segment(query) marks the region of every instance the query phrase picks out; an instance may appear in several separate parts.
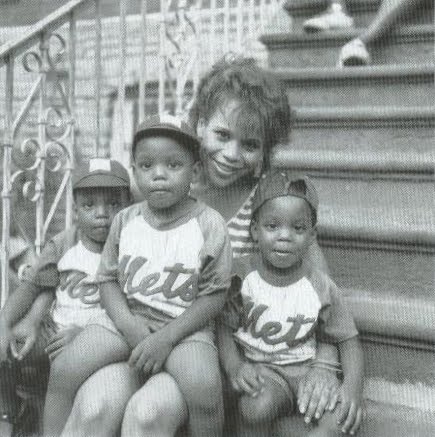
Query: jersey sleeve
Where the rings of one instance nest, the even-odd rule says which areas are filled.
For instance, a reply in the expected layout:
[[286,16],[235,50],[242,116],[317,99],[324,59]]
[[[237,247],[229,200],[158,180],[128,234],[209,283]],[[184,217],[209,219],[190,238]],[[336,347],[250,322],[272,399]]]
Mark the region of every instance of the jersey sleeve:
[[119,244],[122,225],[123,211],[120,211],[115,217],[110,228],[109,234],[103,249],[100,262],[96,276],[96,282],[99,283],[109,282],[118,280],[118,270]]
[[232,254],[231,247],[227,227],[225,221],[218,213],[210,208],[206,208],[198,217],[198,221],[204,238],[204,243],[200,254],[201,264],[198,282],[198,296],[208,295],[215,292],[228,290],[230,285]]
[[323,294],[321,297],[322,303],[322,307],[319,314],[319,322],[317,332],[317,339],[321,342],[338,344],[339,343],[345,341],[358,335],[358,332],[354,322],[354,318],[343,299],[338,288],[334,282],[325,275],[322,280]]
[[25,278],[27,281],[41,288],[56,288],[59,284],[59,278],[58,263],[67,249],[74,244],[77,238],[77,231],[74,226],[72,229],[61,232],[47,242],[42,251],[39,257],[37,257]]

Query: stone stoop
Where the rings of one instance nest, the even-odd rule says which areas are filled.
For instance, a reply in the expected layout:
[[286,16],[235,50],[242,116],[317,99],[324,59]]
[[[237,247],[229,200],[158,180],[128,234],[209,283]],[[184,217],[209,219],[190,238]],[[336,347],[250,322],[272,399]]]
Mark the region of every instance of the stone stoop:
[[[260,38],[268,49],[270,70],[285,81],[290,103],[294,109],[294,121],[290,141],[277,149],[272,161],[274,166],[293,169],[311,175],[318,190],[320,200],[318,238],[333,278],[341,288],[359,329],[365,354],[365,398],[367,402],[367,418],[358,435],[374,437],[435,436],[435,257],[434,177],[435,173],[435,110],[433,1],[426,1],[415,15],[399,25],[379,43],[369,48],[373,58],[372,66],[335,68],[339,50],[345,43],[359,34],[375,15],[381,0],[347,0],[347,6],[356,23],[356,29],[318,33],[303,33],[302,24],[305,19],[323,11],[327,0],[288,0],[284,7],[292,18],[293,28],[286,32],[267,33]],[[280,436],[289,435],[284,423]]]

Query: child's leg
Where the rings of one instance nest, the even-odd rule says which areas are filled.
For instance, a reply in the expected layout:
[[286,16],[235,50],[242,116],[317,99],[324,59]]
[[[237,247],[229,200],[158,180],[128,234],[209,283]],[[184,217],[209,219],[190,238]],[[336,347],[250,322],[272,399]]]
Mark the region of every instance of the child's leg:
[[275,420],[292,412],[294,400],[292,395],[289,390],[285,386],[285,381],[279,381],[280,375],[271,375],[269,371],[262,373],[265,382],[263,390],[258,396],[254,397],[245,394],[240,397],[239,402],[239,419],[237,425],[237,435],[242,436],[263,436],[265,437],[271,435],[271,428]]
[[185,341],[176,346],[169,356],[165,366],[169,374],[173,376],[179,387],[187,404],[189,415],[189,429],[191,437],[202,436],[221,436],[223,429],[223,407],[221,378],[217,350],[212,342],[194,341]]
[[122,437],[173,437],[176,433],[178,429],[187,419],[188,415],[187,406],[178,386],[172,376],[165,372],[152,376],[141,389],[135,393],[129,402],[126,409],[122,426]]
[[92,325],[84,330],[55,359],[51,365],[49,381],[44,412],[44,435],[54,437],[60,435],[71,412],[76,392],[87,378],[101,368],[109,364],[128,359],[130,350],[125,340],[120,336],[100,326]]

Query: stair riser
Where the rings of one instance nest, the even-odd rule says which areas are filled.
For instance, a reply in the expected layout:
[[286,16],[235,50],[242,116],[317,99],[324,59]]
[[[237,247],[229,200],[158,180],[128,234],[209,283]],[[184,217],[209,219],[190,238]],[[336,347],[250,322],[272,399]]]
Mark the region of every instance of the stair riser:
[[362,342],[364,354],[365,377],[377,377],[399,384],[410,384],[421,383],[429,387],[433,387],[435,383],[435,359],[434,350],[415,349],[410,347],[405,347],[388,344],[376,343],[365,338],[362,333]]
[[[393,127],[372,127],[369,122],[367,126],[355,126],[349,127],[345,120],[333,127],[326,127],[327,121],[318,127],[301,127],[296,125],[291,135],[288,147],[294,150],[315,153],[318,157],[322,157],[322,150],[326,155],[332,151],[345,156],[353,156],[356,160],[360,155],[362,163],[365,155],[370,154],[374,156],[381,153],[396,159],[405,159],[422,157],[422,161],[427,160],[427,155],[433,152],[433,141],[434,135],[433,127],[407,128]],[[277,155],[281,161],[286,163],[284,151]]]
[[435,286],[434,269],[434,253],[409,252],[388,250],[376,250],[368,248],[352,248],[350,242],[340,240],[339,236],[334,242],[334,246],[331,245],[331,241],[323,242],[321,232],[319,238],[322,251],[326,259],[332,277],[342,288],[356,288],[368,290],[381,294],[394,292],[398,296],[409,298],[424,297],[433,299]]
[[397,80],[381,79],[345,81],[340,80],[301,82],[294,80],[286,80],[290,105],[295,106],[354,106],[356,101],[362,106],[406,106],[431,105],[435,100],[435,88],[433,84],[433,75],[421,78],[405,77]]
[[[301,46],[296,44],[272,44],[268,47],[269,53],[269,67],[274,68],[290,67],[295,68],[322,67],[332,67],[337,65],[340,48],[348,41],[342,39],[332,42],[331,44],[319,46],[314,42],[310,45]],[[394,44],[381,45],[369,47],[373,65],[404,64],[409,64],[413,65],[422,64],[433,61],[434,57],[433,44],[433,35],[419,41],[410,41],[398,42]]]

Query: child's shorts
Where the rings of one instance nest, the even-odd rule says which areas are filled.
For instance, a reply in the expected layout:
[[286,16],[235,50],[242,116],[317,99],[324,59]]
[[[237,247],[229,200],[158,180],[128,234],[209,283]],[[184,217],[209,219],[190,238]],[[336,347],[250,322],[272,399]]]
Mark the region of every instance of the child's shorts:
[[[184,338],[180,343],[180,344],[192,342],[198,342],[207,344],[217,350],[215,343],[215,336],[213,327],[208,326]],[[110,317],[104,312],[94,318],[89,322],[88,326],[95,325],[102,327],[122,338],[124,338],[121,332],[117,328]],[[143,314],[135,314],[136,316],[140,316],[143,320],[145,325],[146,325],[150,328],[151,332],[155,332],[160,328],[164,326],[164,324],[155,321]]]
[[297,399],[298,387],[301,380],[310,369],[311,360],[301,363],[285,365],[280,365],[265,363],[255,363],[260,374],[263,378],[271,380],[280,386],[292,404],[292,409],[297,405]]

